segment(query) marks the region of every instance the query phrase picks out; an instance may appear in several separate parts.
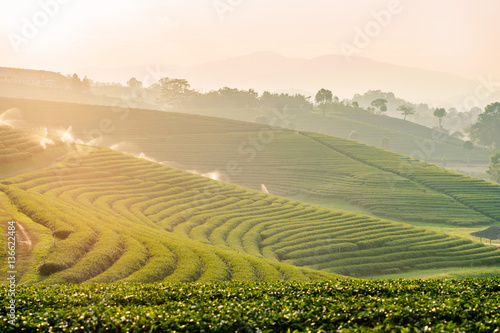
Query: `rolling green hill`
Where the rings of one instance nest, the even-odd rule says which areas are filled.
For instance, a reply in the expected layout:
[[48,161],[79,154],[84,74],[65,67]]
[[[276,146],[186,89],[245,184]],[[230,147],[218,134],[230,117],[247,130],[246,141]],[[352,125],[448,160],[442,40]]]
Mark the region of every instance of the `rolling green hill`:
[[[456,165],[463,165],[474,164],[483,165],[488,164],[488,159],[491,152],[485,149],[479,148],[468,150],[463,147],[464,142],[436,129],[432,129],[412,122],[381,115],[353,115],[347,114],[331,115],[324,121],[316,114],[309,117],[310,121],[297,119],[303,126],[304,130],[320,132],[348,139],[353,130],[357,133],[356,141],[390,150],[401,154],[418,158],[430,162],[441,165],[444,158],[447,164]],[[386,137],[387,147],[384,147],[383,141]]]
[[[347,140],[310,132],[297,132],[267,125],[210,117],[147,110],[11,99],[1,98],[0,103],[5,109],[17,107],[19,116],[24,122],[26,127],[46,126],[52,129],[66,129],[71,126],[73,136],[85,142],[90,141],[139,156],[146,156],[172,166],[206,175],[256,190],[267,189],[270,193],[312,203],[338,202],[337,207],[407,222],[420,222],[467,226],[476,226],[500,222],[500,216],[497,203],[500,196],[500,187],[487,181],[469,177],[436,166],[387,151]],[[277,125],[287,122],[276,112],[272,122]],[[418,156],[423,159],[431,146],[424,146]],[[422,132],[430,130],[420,126],[416,131]]]
[[[483,166],[489,164],[490,151],[480,148],[469,150],[463,147],[464,141],[451,136],[436,129],[432,129],[409,121],[382,115],[364,114],[328,114],[325,118],[318,112],[287,112],[287,120],[280,114],[274,124],[285,127],[290,126],[302,131],[312,131],[344,138],[348,138],[354,130],[357,134],[357,141],[371,145],[381,147],[383,138],[387,138],[388,145],[387,149],[405,155],[420,158],[432,163],[441,164],[444,157],[449,165],[465,165],[469,164]],[[117,107],[133,110],[135,104],[133,100],[121,99],[116,99],[113,107],[55,102],[46,102],[0,97],[0,112],[13,108],[21,108],[27,122],[33,124],[42,124],[56,126],[73,126],[84,129],[91,125],[96,129],[100,126],[94,122],[95,112],[105,112],[113,111],[111,119],[115,125],[127,119],[130,113],[121,111]],[[273,122],[279,112],[272,110],[211,109],[189,109],[179,111],[178,116],[182,114],[191,114],[202,115],[205,120],[215,117],[235,120],[253,123],[256,117],[263,114],[267,116],[269,122]],[[75,114],[94,114],[86,119],[81,119],[81,125],[74,122]],[[143,110],[140,112],[149,114],[146,118],[156,118],[153,112]]]
[[[363,114],[328,114],[324,118],[320,112],[291,112],[285,124],[302,131],[312,131],[348,139],[353,131],[358,135],[355,141],[379,147],[383,146],[381,141],[386,138],[388,145],[387,149],[405,155],[421,158],[423,152],[424,160],[441,165],[444,157],[448,164],[465,166],[469,164],[483,166],[488,164],[490,152],[486,149],[478,148],[469,151],[463,147],[464,141],[451,136],[439,130],[430,128],[408,121],[383,115]],[[253,122],[256,117],[264,114],[271,120],[275,115],[275,111],[239,110],[224,110],[198,109],[184,111],[193,114],[208,115]]]
[[[19,228],[28,229],[30,247],[24,243],[23,249],[32,254],[24,260],[23,281],[48,283],[111,282],[178,282],[329,279],[339,277],[330,273],[354,276],[394,273],[431,268],[496,265],[500,262],[500,250],[464,239],[369,216],[332,210],[221,182],[105,148],[66,145],[71,150],[62,162],[34,172],[21,174],[0,181],[0,210],[4,220],[18,220]],[[305,136],[292,132],[282,132],[300,138]]]

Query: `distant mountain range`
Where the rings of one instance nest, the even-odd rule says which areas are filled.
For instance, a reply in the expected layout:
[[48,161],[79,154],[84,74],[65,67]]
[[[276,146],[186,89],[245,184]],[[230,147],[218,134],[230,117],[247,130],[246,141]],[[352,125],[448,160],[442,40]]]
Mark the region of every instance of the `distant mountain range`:
[[408,100],[449,104],[459,102],[466,96],[472,95],[478,83],[472,80],[452,74],[394,65],[354,56],[351,62],[347,62],[343,55],[326,55],[310,59],[300,58],[289,58],[274,52],[258,52],[250,54],[190,67],[170,66],[135,66],[110,69],[86,68],[81,70],[81,75],[86,75],[96,81],[106,81],[125,82],[132,76],[145,81],[145,86],[154,83],[153,76],[162,77],[167,76],[187,79],[195,89],[201,90],[216,89],[225,86],[243,89],[253,88],[259,91],[299,91],[313,95],[320,88],[328,88],[341,98],[350,98],[356,93],[363,93],[369,90],[392,91],[397,95]]

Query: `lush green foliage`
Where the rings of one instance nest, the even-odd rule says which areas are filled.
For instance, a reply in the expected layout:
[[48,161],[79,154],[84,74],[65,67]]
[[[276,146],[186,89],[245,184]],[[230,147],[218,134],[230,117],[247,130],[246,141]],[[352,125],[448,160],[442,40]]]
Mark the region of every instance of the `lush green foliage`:
[[436,280],[394,280],[370,281],[354,280],[292,283],[288,282],[261,283],[157,284],[111,284],[40,286],[19,286],[17,292],[17,318],[15,326],[10,325],[6,316],[6,286],[0,289],[2,304],[0,312],[0,324],[2,332],[102,332],[106,331],[149,332],[378,332],[497,332],[500,325],[500,279]]

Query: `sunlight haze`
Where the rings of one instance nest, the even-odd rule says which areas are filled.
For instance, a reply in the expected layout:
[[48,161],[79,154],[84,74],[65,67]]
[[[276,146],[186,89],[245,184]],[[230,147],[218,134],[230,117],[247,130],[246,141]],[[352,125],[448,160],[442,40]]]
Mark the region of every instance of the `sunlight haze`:
[[[59,1],[57,11],[35,34],[15,50],[10,40],[13,34],[21,35],[26,19],[30,21],[43,9],[42,5],[57,0],[5,2],[0,3],[0,31],[3,37],[0,41],[0,62],[6,66],[72,72],[91,67],[118,67],[148,65],[196,65],[260,51],[273,51],[291,58],[303,57],[308,58],[329,54],[341,54],[340,44],[353,42],[357,27],[361,28],[374,19],[372,14],[387,9],[392,1],[298,1],[294,0],[266,1],[261,0],[247,1],[178,0],[160,1]],[[449,72],[471,78],[492,73],[500,76],[497,60],[500,53],[500,45],[497,41],[497,34],[500,30],[500,22],[495,16],[500,8],[500,2],[492,0],[476,1],[464,0],[422,1],[400,0],[400,12],[390,18],[390,23],[357,55],[379,61],[400,65]]]

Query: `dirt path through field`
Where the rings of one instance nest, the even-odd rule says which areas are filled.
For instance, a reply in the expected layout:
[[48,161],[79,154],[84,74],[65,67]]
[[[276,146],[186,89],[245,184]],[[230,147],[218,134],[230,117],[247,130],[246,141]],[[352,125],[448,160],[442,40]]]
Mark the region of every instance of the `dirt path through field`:
[[[16,223],[14,224],[16,233],[11,236],[15,236],[15,269],[19,274],[19,279],[26,272],[29,270],[32,263],[34,243],[36,243],[36,236],[34,240],[28,228],[15,219]],[[9,222],[14,220],[3,215],[6,214],[0,214],[0,229],[5,238],[3,241],[4,246],[7,247],[7,241],[12,241],[12,239],[7,240],[10,235],[8,233]],[[1,271],[7,271],[7,261],[0,263]]]
[[25,251],[22,252],[27,253],[32,251],[33,246],[31,238],[29,234],[21,223],[17,222],[18,231],[19,231],[18,235],[21,234],[20,240],[18,241],[20,246],[18,247],[22,248],[25,248]]
[[16,229],[16,264],[15,268],[19,275],[20,279],[25,273],[29,271],[33,261],[33,249],[35,240],[32,239],[29,229],[22,224],[17,220],[15,225]]

